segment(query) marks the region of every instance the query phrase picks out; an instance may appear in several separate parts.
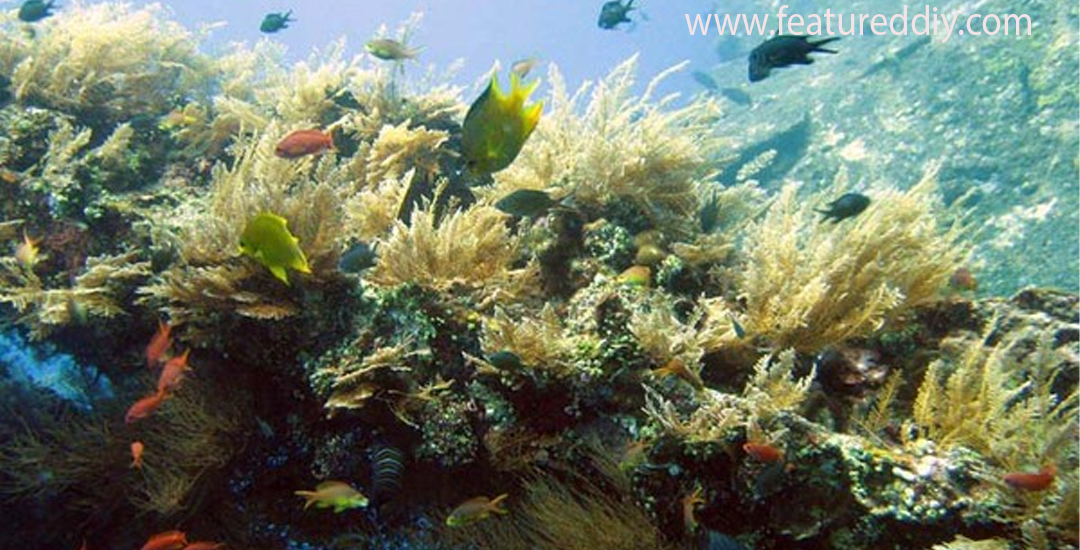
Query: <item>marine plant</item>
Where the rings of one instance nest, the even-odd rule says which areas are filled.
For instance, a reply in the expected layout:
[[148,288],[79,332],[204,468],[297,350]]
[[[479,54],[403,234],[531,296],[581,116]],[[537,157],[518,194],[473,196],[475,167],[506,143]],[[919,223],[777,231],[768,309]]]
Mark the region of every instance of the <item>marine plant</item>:
[[30,328],[30,334],[33,339],[42,339],[58,328],[76,322],[82,323],[94,317],[107,318],[126,313],[122,305],[137,283],[146,279],[150,274],[149,262],[139,261],[137,253],[130,252],[124,254],[88,258],[84,269],[68,287],[49,287],[30,266],[24,265],[12,257],[0,258],[0,301],[12,305],[18,314],[16,321]]
[[35,27],[34,36],[12,29],[16,23],[7,11],[3,16],[4,39],[0,45],[0,73],[10,76],[16,101],[43,106],[83,118],[82,123],[101,126],[110,121],[126,120],[137,115],[159,115],[169,111],[173,98],[178,96],[203,97],[209,91],[207,76],[211,74],[208,59],[197,52],[195,36],[180,25],[166,18],[166,9],[157,3],[137,10],[125,3],[74,3],[50,19],[50,24]]
[[[986,341],[996,322],[991,322],[989,332],[967,344],[958,357],[937,360],[929,365],[913,405],[912,420],[921,435],[946,448],[964,446],[978,452],[1003,472],[1034,470],[1046,465],[1075,459],[1077,422],[1076,415],[1080,400],[1076,385],[1064,390],[1060,384],[1062,355],[1054,348],[1053,334],[1013,334],[989,348]],[[1028,348],[1034,336],[1034,349]]]
[[506,215],[492,207],[478,206],[449,213],[442,221],[436,218],[434,207],[430,205],[414,211],[408,223],[396,221],[389,235],[379,245],[379,259],[371,276],[371,281],[384,285],[414,283],[436,289],[445,290],[457,285],[474,288],[491,285],[497,281],[508,282],[514,275],[510,268],[516,256],[516,244],[505,224]]
[[545,190],[556,196],[571,194],[579,204],[598,209],[611,202],[626,202],[643,215],[652,227],[669,232],[674,236],[688,234],[699,205],[695,185],[708,177],[720,142],[711,130],[718,114],[716,106],[708,100],[696,99],[681,107],[674,107],[675,96],[656,98],[656,89],[663,80],[684,66],[679,65],[661,73],[651,81],[642,96],[631,96],[637,60],[636,55],[621,63],[596,85],[585,84],[571,95],[558,69],[551,66],[548,79],[552,90],[547,110],[525,148],[509,168],[496,174],[491,196],[501,198],[518,189]]
[[763,219],[748,226],[744,246],[748,261],[738,289],[747,303],[745,328],[748,334],[764,336],[776,347],[791,347],[810,353],[850,338],[869,335],[910,307],[936,298],[969,252],[961,238],[964,228],[962,220],[943,221],[943,211],[936,193],[936,167],[928,168],[919,183],[905,191],[883,188],[871,192],[873,202],[863,214],[842,223],[821,223],[811,210],[811,205],[824,201],[814,196],[800,204],[793,184],[783,189]]

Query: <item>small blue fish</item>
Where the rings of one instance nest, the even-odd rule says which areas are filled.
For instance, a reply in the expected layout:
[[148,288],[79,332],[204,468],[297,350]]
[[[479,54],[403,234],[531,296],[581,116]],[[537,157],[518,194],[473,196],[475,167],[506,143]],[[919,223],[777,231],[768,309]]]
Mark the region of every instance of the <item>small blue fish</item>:
[[290,19],[291,10],[284,13],[270,13],[265,16],[260,26],[260,31],[264,33],[275,33],[283,29],[288,28],[288,23],[295,22],[295,19]]
[[634,9],[632,6],[634,0],[629,0],[624,4],[619,0],[612,0],[603,4],[598,21],[598,26],[602,29],[608,30],[615,29],[620,23],[630,23],[631,21],[626,15]]
[[50,11],[54,6],[54,0],[50,0],[47,2],[40,0],[27,0],[21,6],[18,13],[18,17],[21,21],[29,23],[39,21],[54,14]]

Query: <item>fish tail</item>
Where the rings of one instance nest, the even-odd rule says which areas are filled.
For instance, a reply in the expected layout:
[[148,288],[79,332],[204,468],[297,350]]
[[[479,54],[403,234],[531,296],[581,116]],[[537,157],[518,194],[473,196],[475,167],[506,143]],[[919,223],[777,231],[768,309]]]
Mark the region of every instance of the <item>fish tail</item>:
[[831,37],[819,41],[810,43],[813,47],[813,51],[827,53],[831,53],[835,54],[839,52],[831,49],[823,48],[822,46],[841,39],[838,37]]
[[510,495],[508,493],[504,493],[490,500],[489,507],[490,511],[500,514],[506,514],[509,512],[504,508],[499,505]]

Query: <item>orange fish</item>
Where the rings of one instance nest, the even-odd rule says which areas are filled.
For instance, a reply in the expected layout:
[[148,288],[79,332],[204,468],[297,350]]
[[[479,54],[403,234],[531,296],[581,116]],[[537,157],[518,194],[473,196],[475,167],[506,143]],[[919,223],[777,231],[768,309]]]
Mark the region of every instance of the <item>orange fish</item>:
[[158,407],[162,404],[166,396],[165,392],[159,390],[159,392],[143,398],[135,402],[128,410],[125,417],[125,423],[129,425],[136,421],[147,417],[154,413]]
[[190,347],[182,355],[171,358],[166,362],[159,377],[157,388],[158,393],[162,393],[176,389],[179,385],[183,378],[185,373],[190,369],[187,362],[190,351]]
[[85,538],[83,538],[82,543],[79,550],[88,550],[88,546],[86,541]]
[[226,545],[223,543],[219,543],[203,541],[197,541],[189,544],[182,549],[185,550],[218,550],[224,547]]
[[182,550],[187,544],[186,536],[184,532],[176,530],[172,530],[156,534],[150,537],[140,550]]
[[706,502],[702,496],[703,490],[699,485],[693,492],[683,497],[682,502],[682,511],[684,522],[684,526],[687,533],[692,533],[696,531],[699,525],[695,514],[695,509],[698,505]]
[[747,442],[743,446],[743,450],[751,457],[759,462],[768,463],[777,462],[783,460],[783,452],[772,444],[764,443]]
[[1049,464],[1036,473],[1024,472],[1014,472],[1003,475],[1003,480],[1013,488],[1026,491],[1041,491],[1050,487],[1054,480],[1057,472],[1056,464]]
[[152,338],[146,349],[146,356],[148,368],[152,368],[158,365],[164,354],[171,344],[171,326],[166,322],[159,320],[159,326],[158,330]]
[[688,383],[697,390],[703,390],[705,386],[700,376],[690,368],[688,368],[682,360],[676,357],[667,362],[664,366],[654,369],[651,372],[658,377],[674,376]]
[[287,159],[295,159],[308,155],[321,153],[327,150],[333,150],[334,146],[332,138],[328,133],[313,129],[311,130],[297,130],[287,135],[276,145],[275,152],[276,156]]
[[142,460],[144,449],[144,444],[140,441],[135,441],[130,444],[131,454],[133,459],[130,467],[132,468],[141,469],[143,464]]

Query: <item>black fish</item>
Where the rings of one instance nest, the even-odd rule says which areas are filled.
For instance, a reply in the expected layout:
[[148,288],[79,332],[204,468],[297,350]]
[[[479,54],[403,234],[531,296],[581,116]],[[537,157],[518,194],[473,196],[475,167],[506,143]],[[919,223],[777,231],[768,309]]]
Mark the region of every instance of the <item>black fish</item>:
[[524,366],[519,356],[510,351],[502,350],[487,355],[486,359],[491,365],[499,369],[506,370],[521,370]]
[[834,50],[825,49],[821,46],[840,39],[837,37],[827,38],[817,42],[810,42],[808,36],[781,35],[770,39],[752,50],[749,57],[749,81],[754,82],[762,80],[769,76],[772,69],[787,67],[793,65],[809,65],[815,61],[808,55],[813,52],[838,53]]
[[18,13],[18,17],[21,21],[28,22],[35,22],[50,16],[54,14],[50,10],[55,4],[54,0],[50,0],[47,2],[40,0],[27,0],[21,6]]
[[359,273],[375,265],[377,261],[377,255],[372,247],[368,244],[362,241],[354,244],[347,249],[342,255],[339,260],[338,265],[339,270],[346,273]]
[[11,85],[11,80],[4,75],[0,74],[0,106],[8,102],[12,97],[11,91],[9,89],[10,83]]
[[295,19],[290,19],[291,9],[287,12],[283,13],[270,13],[265,16],[260,26],[260,31],[264,33],[275,33],[283,29],[288,28],[288,23],[295,22]]
[[628,23],[632,21],[626,16],[632,9],[633,0],[628,0],[626,4],[622,4],[620,0],[612,0],[603,4],[598,21],[598,26],[602,29],[609,30],[614,29],[621,23]]
[[825,210],[814,210],[824,215],[825,219],[830,219],[835,223],[859,214],[867,208],[871,202],[868,196],[858,193],[846,193],[837,199],[831,202]]
[[748,93],[738,88],[726,87],[719,90],[720,94],[729,100],[737,104],[745,106],[752,106],[752,98]]
[[540,217],[558,203],[550,197],[546,192],[532,189],[519,189],[504,197],[495,203],[496,208],[510,215],[520,217]]

